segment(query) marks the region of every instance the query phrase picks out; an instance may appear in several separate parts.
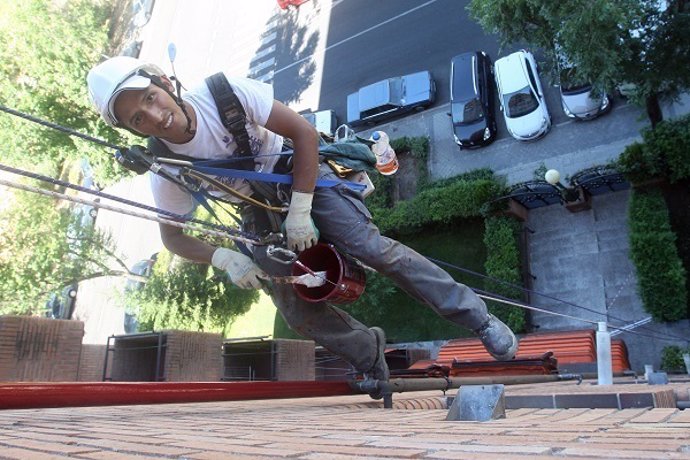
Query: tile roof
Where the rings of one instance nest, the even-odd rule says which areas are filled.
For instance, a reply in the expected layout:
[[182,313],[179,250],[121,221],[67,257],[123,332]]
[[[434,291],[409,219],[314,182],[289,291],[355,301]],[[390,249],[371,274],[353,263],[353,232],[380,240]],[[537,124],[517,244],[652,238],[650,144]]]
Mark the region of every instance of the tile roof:
[[[529,408],[508,410],[506,418],[483,423],[446,421],[445,399],[438,391],[394,395],[396,409],[386,410],[366,396],[342,396],[338,397],[157,405],[15,410],[0,411],[0,457],[23,459],[65,458],[100,459],[154,458],[227,459],[294,458],[307,460],[359,458],[448,459],[633,458],[690,459],[690,411],[673,408],[593,409],[543,409]],[[569,384],[526,385],[506,387],[506,395],[551,392],[612,391],[612,387],[634,387],[630,384],[599,387],[591,385],[580,390]],[[680,395],[690,384],[674,385]]]

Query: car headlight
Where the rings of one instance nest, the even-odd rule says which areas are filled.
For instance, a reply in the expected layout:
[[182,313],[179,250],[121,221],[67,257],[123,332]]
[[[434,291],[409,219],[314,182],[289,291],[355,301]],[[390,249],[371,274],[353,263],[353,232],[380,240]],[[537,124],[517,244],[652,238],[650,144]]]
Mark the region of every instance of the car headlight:
[[573,116],[572,112],[568,109],[567,105],[563,104],[562,105],[563,109],[566,116],[571,117]]
[[462,145],[462,144],[458,137],[454,134],[453,137],[456,144],[461,145]]
[[490,138],[491,134],[489,127],[486,127],[484,131],[483,138],[484,141],[488,140]]

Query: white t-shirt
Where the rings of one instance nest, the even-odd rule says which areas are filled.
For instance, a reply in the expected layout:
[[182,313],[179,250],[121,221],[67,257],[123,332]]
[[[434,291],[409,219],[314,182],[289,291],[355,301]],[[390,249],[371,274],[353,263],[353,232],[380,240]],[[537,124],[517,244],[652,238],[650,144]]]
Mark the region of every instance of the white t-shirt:
[[[263,127],[268,120],[274,99],[272,86],[258,81],[243,78],[231,77],[226,74],[227,78],[245,111],[247,119],[246,125],[250,147],[255,158],[255,170],[261,172],[271,172],[279,158],[276,154],[281,152],[283,138]],[[163,140],[166,146],[173,152],[196,158],[214,160],[239,156],[238,148],[232,136],[222,123],[213,97],[205,82],[183,95],[183,99],[192,106],[195,111],[197,120],[196,132],[192,140],[184,144],[174,144]],[[192,212],[196,204],[192,196],[177,185],[155,174],[150,174],[153,197],[157,207],[167,211],[183,215]],[[246,195],[252,193],[246,181],[240,179],[236,180],[224,177],[219,179]],[[176,168],[167,168],[176,175]]]

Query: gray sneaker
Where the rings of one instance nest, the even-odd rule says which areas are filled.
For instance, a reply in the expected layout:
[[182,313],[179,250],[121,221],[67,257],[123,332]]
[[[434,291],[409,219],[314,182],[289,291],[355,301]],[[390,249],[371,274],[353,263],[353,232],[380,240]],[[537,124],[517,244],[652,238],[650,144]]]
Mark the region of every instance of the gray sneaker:
[[[374,335],[376,339],[377,352],[377,356],[375,361],[371,368],[368,371],[364,372],[364,378],[377,380],[388,381],[390,377],[390,372],[385,359],[385,350],[386,340],[384,331],[378,327],[373,327],[369,329]],[[372,399],[381,399],[383,395],[380,390],[370,394]]]
[[500,361],[505,361],[513,359],[518,349],[518,340],[514,334],[507,325],[490,313],[488,320],[473,332],[479,337],[487,351],[496,359]]

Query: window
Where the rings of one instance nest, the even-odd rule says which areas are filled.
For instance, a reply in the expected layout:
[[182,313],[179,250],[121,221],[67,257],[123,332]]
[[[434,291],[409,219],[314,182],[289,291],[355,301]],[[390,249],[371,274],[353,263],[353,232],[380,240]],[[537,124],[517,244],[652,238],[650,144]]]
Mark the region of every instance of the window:
[[506,115],[510,118],[517,118],[529,114],[538,108],[539,104],[537,99],[529,86],[527,86],[516,92],[504,95],[504,106],[506,111]]

